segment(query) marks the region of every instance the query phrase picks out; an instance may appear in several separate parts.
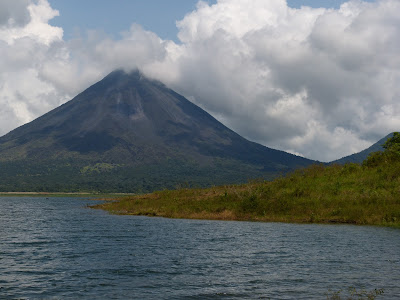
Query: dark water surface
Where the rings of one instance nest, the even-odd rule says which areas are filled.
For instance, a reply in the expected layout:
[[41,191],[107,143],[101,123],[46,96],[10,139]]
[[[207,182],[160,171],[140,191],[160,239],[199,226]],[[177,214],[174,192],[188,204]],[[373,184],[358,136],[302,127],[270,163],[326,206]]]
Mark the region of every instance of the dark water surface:
[[34,198],[0,197],[0,299],[226,299],[326,299],[326,292],[352,287],[369,290],[383,288],[386,294],[380,299],[400,299],[400,229],[335,225],[313,225],[185,220],[110,215],[102,211],[85,208],[94,201],[70,198]]

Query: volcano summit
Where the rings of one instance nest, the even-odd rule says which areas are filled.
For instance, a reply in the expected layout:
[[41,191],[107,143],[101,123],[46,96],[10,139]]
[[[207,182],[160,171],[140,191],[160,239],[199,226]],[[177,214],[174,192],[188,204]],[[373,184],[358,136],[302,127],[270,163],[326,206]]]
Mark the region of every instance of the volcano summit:
[[166,188],[174,188],[182,184],[192,186],[204,186],[244,182],[250,179],[259,178],[268,179],[296,168],[306,166],[314,162],[285,152],[272,149],[247,140],[223,125],[206,112],[183,97],[157,81],[147,78],[138,71],[127,73],[119,70],[113,72],[68,102],[33,121],[14,130],[0,138],[0,191],[91,191],[114,192],[145,192]]

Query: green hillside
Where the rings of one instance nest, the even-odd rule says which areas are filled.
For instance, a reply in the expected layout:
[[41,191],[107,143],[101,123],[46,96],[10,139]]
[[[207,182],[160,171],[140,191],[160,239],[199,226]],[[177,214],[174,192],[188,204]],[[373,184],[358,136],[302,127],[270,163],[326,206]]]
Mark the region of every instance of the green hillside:
[[206,189],[182,189],[174,191],[162,191],[145,195],[128,197],[119,201],[96,206],[114,213],[123,214],[158,216],[177,218],[187,218],[233,220],[269,221],[311,223],[349,223],[353,224],[393,226],[400,227],[400,134],[396,133],[384,145],[386,151],[373,153],[361,164],[330,165],[332,166],[314,165],[273,181],[254,182],[249,184],[214,187]]

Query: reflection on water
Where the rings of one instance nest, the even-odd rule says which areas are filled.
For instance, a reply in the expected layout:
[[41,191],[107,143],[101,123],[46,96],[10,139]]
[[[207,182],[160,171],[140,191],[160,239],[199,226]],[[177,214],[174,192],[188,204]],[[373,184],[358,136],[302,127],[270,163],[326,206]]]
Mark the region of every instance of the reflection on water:
[[400,298],[400,230],[384,228],[340,225],[307,225],[264,223],[179,220],[125,216],[113,216],[103,212],[86,208],[88,201],[70,198],[30,198],[2,197],[0,203],[0,298],[46,299],[50,298],[143,299],[252,299],[259,298],[282,299],[324,299],[327,292],[353,287],[370,290],[383,288],[385,292],[383,299]]

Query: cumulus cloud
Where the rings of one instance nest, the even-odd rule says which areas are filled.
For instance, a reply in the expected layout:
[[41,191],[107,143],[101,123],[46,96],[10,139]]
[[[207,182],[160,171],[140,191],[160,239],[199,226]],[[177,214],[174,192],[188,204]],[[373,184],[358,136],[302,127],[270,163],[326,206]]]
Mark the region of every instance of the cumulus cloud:
[[48,54],[51,48],[51,44],[62,40],[62,29],[47,25],[50,19],[59,13],[52,9],[46,1],[33,2],[28,0],[15,0],[9,1],[5,0],[0,3],[0,54],[1,58],[0,63],[0,130],[2,134],[37,117],[65,100],[65,95],[61,95],[52,85],[38,78],[38,66],[48,59]]
[[0,26],[0,39],[12,45],[16,40],[27,37],[36,41],[36,42],[48,45],[54,41],[62,39],[63,31],[61,28],[50,26],[47,21],[60,14],[57,10],[53,10],[50,6],[47,0],[40,0],[36,3],[28,0],[14,0],[12,1],[6,0],[1,4],[0,8],[5,9],[0,16],[0,23],[6,23],[6,26]]
[[5,27],[22,26],[26,24],[30,21],[30,15],[28,9],[29,0],[4,0],[0,2],[0,26]]
[[247,138],[265,145],[323,161],[329,161],[361,150],[390,132],[400,129],[400,67],[400,2],[396,0],[381,0],[371,3],[355,0],[345,3],[339,9],[289,8],[284,0],[218,0],[216,4],[198,3],[196,10],[187,14],[183,20],[177,22],[180,44],[165,40],[135,24],[117,39],[92,31],[67,42],[62,39],[62,29],[49,25],[47,21],[59,14],[44,0],[12,0],[13,5],[6,10],[0,9],[0,56],[7,58],[0,61],[0,134],[34,118],[69,99],[116,68],[139,68],[148,75],[162,81],[214,115],[225,124]]
[[173,70],[178,74],[170,84],[183,93],[190,96],[205,109],[219,116],[229,126],[246,137],[271,147],[275,147],[312,158],[327,161],[361,150],[388,133],[400,128],[399,103],[398,98],[400,94],[399,82],[400,16],[400,2],[393,0],[384,0],[373,3],[354,1],[346,2],[338,9],[289,8],[284,1],[276,0],[267,1],[219,0],[216,5],[199,4],[197,10],[187,15],[178,25],[180,29],[179,37],[183,44],[184,52],[174,62]]

